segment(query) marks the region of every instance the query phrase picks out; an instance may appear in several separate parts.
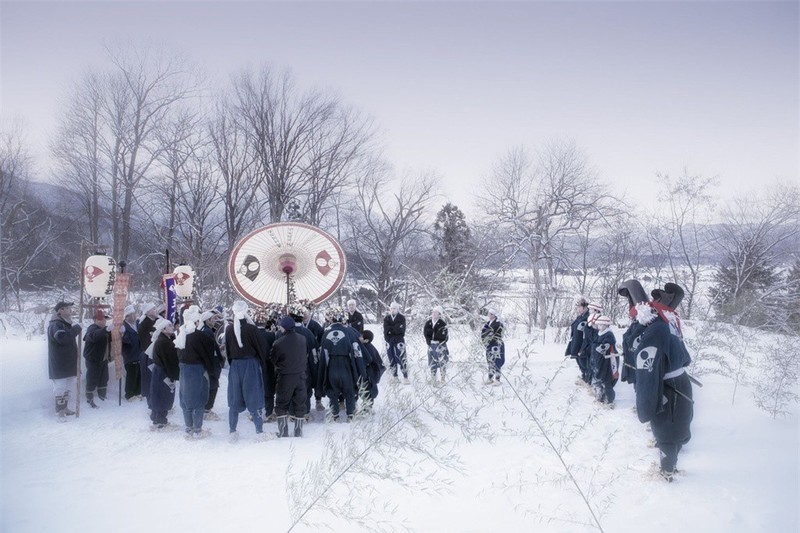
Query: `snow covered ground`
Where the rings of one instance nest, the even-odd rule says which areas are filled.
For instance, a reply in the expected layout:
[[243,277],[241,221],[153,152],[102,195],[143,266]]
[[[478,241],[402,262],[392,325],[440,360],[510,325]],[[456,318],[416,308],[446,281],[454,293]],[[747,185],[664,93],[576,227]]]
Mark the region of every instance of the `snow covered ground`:
[[[800,432],[796,407],[789,418],[774,420],[754,406],[747,393],[739,393],[732,407],[730,381],[707,375],[704,388],[697,388],[692,440],[680,455],[678,467],[684,472],[670,485],[653,474],[657,451],[649,446],[649,433],[632,412],[633,392],[627,384],[619,384],[616,410],[597,405],[584,387],[575,384],[577,372],[573,362],[563,359],[563,345],[534,344],[521,337],[508,341],[506,374],[510,380],[499,387],[483,387],[475,341],[450,342],[453,359],[449,382],[442,387],[427,383],[422,336],[411,343],[412,385],[404,386],[384,378],[374,414],[349,424],[324,423],[320,412],[316,422],[306,425],[306,438],[255,442],[253,426],[241,416],[239,443],[227,443],[225,370],[216,410],[224,420],[205,424],[214,433],[204,441],[186,442],[181,431],[152,434],[145,402],[116,404],[116,382],[111,383],[110,398],[96,410],[82,408],[80,418],[61,425],[55,422],[44,340],[0,339],[0,401],[2,405],[0,463],[0,530],[7,532],[80,531],[84,532],[171,531],[289,531],[362,531],[388,530],[481,532],[486,531],[593,531],[600,525],[605,532],[791,532],[800,530]],[[181,425],[182,417],[177,402],[169,421]]]

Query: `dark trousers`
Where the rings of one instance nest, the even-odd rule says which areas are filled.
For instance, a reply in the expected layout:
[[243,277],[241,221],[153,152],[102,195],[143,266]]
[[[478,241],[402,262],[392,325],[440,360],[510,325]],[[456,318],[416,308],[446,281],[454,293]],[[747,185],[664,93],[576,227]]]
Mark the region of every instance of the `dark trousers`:
[[104,360],[99,363],[90,362],[86,360],[86,394],[87,400],[93,399],[95,389],[100,399],[106,399],[107,387],[109,378],[108,363]]
[[213,409],[215,401],[219,388],[219,377],[209,376],[209,396],[208,401],[204,409],[206,411],[210,411]]
[[265,415],[268,416],[272,414],[275,409],[275,403],[276,385],[277,379],[275,367],[271,360],[264,363],[263,371],[265,394]]
[[126,363],[125,366],[126,375],[125,380],[125,398],[128,399],[141,394],[141,376],[140,363],[138,362]]
[[689,442],[691,437],[690,426],[693,416],[693,406],[691,402],[676,392],[676,390],[692,399],[692,388],[688,377],[685,373],[677,377],[665,381],[664,394],[667,400],[664,410],[656,414],[651,421],[651,429],[656,440],[656,444],[661,453],[661,468],[666,471],[671,471],[675,469],[677,463],[678,453],[683,445]]
[[297,418],[302,418],[305,414],[308,388],[305,374],[284,374],[277,377],[275,412],[277,416],[281,416],[290,415]]
[[403,376],[407,379],[408,375],[406,361],[406,352],[404,338],[398,339],[389,339],[388,344],[387,354],[390,364],[390,368],[393,376],[397,376],[399,366]]
[[581,376],[584,382],[591,383],[591,376],[589,366],[589,362],[588,357],[577,356],[576,360],[579,368],[581,372]]

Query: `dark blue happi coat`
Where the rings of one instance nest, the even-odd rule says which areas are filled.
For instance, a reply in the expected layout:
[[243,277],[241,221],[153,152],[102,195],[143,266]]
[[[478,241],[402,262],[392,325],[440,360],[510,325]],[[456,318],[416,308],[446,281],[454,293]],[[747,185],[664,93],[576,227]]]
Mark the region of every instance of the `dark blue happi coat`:
[[634,319],[622,337],[623,363],[620,373],[621,381],[634,384],[636,380],[636,364],[635,359],[637,350],[641,340],[641,335],[644,331],[646,327]]
[[586,323],[589,317],[589,312],[588,310],[577,317],[572,323],[570,327],[571,337],[565,352],[565,356],[570,356],[575,359],[579,356],[584,340],[584,334],[587,327]]
[[617,371],[616,350],[615,346],[616,340],[614,335],[610,328],[600,334],[598,334],[591,344],[591,365],[594,371],[593,378],[602,383],[606,384],[617,381],[614,375]]

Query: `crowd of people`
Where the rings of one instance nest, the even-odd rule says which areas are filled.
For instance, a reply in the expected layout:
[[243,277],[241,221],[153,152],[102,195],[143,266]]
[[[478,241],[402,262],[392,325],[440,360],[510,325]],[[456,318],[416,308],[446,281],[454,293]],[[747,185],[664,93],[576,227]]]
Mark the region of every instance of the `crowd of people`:
[[[133,305],[125,307],[123,324],[115,327],[104,310],[98,309],[84,335],[85,394],[88,406],[99,408],[94,399],[107,400],[112,330],[119,328],[125,372],[124,394],[128,401],[146,399],[155,432],[170,427],[168,416],[173,408],[177,389],[187,438],[204,438],[203,420],[220,420],[214,410],[222,369],[228,365],[227,396],[230,440],[237,441],[239,415],[246,410],[259,439],[270,439],[272,434],[264,434],[264,422],[277,422],[276,437],[302,436],[304,423],[311,419],[312,396],[315,410],[324,411],[323,398],[327,398],[330,420],[352,420],[360,403],[362,412],[369,412],[378,394],[378,386],[386,368],[374,341],[374,332],[364,328],[364,318],[353,299],[348,301],[346,310],[333,305],[324,311],[324,326],[314,319],[314,308],[307,302],[267,305],[252,309],[242,300],[235,302],[227,314],[221,306],[204,311],[194,304],[182,310],[176,324],[164,318],[165,307],[154,304],[143,305],[139,318]],[[61,301],[57,305],[48,329],[50,376],[54,384],[57,418],[62,421],[76,413],[69,408],[69,395],[77,377],[77,338],[81,332],[80,324],[73,324],[73,303]],[[390,379],[409,385],[406,345],[406,319],[397,303],[392,303],[382,323]],[[441,308],[436,306],[423,328],[432,383],[444,383],[449,360],[448,327]],[[503,326],[492,309],[482,331],[488,365],[487,385],[499,385],[504,356]]]
[[637,416],[642,423],[649,423],[660,455],[660,475],[671,482],[676,472],[678,453],[691,438],[690,427],[693,416],[692,384],[686,368],[692,362],[683,340],[680,318],[676,310],[683,297],[682,287],[669,282],[662,288],[651,291],[652,301],[638,280],[628,280],[619,287],[619,295],[628,299],[630,324],[622,337],[622,360],[618,352],[616,339],[610,328],[612,319],[602,313],[602,307],[582,298],[576,303],[575,318],[571,325],[571,336],[565,355],[575,359],[580,372],[577,383],[590,387],[597,401],[613,409],[615,397],[614,387],[620,380],[631,384],[635,391]]
[[[306,302],[264,305],[253,310],[242,300],[235,302],[227,315],[221,305],[204,312],[194,305],[182,310],[177,325],[163,317],[164,306],[145,305],[138,320],[133,306],[126,307],[124,323],[119,326],[125,370],[125,398],[131,400],[146,398],[154,431],[168,427],[168,415],[175,402],[176,384],[180,381],[179,398],[187,438],[204,438],[203,420],[220,420],[213,410],[223,367],[228,366],[227,394],[230,441],[237,441],[239,415],[246,410],[259,439],[303,435],[304,423],[311,419],[312,396],[315,410],[324,411],[323,398],[327,398],[330,420],[352,420],[360,403],[362,412],[370,412],[386,367],[354,299],[349,301],[346,309],[332,305],[324,311],[324,326],[314,319],[314,308]],[[619,380],[634,385],[637,412],[639,421],[649,423],[661,454],[660,473],[671,482],[681,447],[689,441],[693,407],[691,380],[685,369],[692,362],[683,340],[680,318],[676,311],[684,291],[672,282],[651,292],[652,301],[638,281],[631,279],[619,287],[619,295],[627,299],[631,321],[622,338],[620,355],[610,317],[604,314],[601,306],[581,298],[577,303],[565,355],[575,359],[580,373],[576,383],[589,387],[597,401],[613,409],[615,402],[615,387]],[[54,384],[56,413],[60,421],[75,413],[69,407],[69,395],[76,382],[77,339],[82,327],[72,323],[72,303],[59,301],[48,330],[50,376]],[[85,389],[87,405],[97,409],[96,397],[106,401],[112,325],[104,311],[98,310],[84,335]],[[406,319],[397,303],[392,303],[382,323],[390,378],[409,385],[406,345]],[[428,348],[427,357],[431,382],[441,384],[447,380],[449,331],[441,307],[434,307],[422,330]],[[500,386],[505,357],[504,326],[492,308],[481,330],[487,366],[485,385]],[[264,434],[264,422],[278,422],[276,434]]]

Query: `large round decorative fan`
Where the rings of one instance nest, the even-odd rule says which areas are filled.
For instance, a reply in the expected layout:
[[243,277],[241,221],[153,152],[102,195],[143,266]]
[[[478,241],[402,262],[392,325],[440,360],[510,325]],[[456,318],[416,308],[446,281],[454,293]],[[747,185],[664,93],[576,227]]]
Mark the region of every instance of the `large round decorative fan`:
[[237,243],[229,259],[228,274],[235,290],[245,299],[256,305],[264,305],[271,302],[289,302],[295,300],[306,299],[318,304],[330,297],[340,287],[346,272],[346,258],[340,245],[331,235],[316,227],[307,224],[292,222],[284,222],[267,225],[248,234]]

